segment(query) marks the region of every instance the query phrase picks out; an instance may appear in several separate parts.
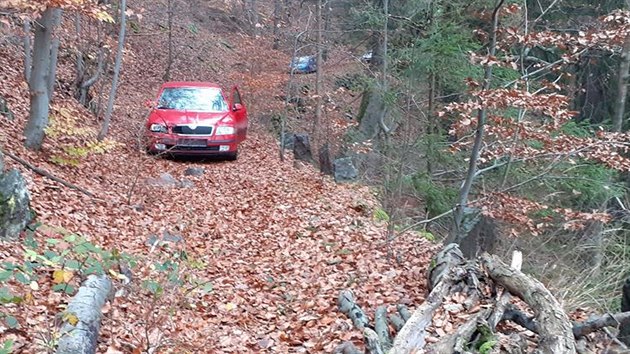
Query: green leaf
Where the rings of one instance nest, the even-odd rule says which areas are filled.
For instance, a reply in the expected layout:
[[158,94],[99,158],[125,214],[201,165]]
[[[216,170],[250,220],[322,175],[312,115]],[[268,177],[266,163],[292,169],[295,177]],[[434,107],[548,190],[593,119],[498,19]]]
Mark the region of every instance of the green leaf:
[[29,260],[33,261],[33,260],[37,259],[38,253],[31,249],[26,249],[25,251],[25,255]]
[[0,347],[0,354],[9,354],[13,352],[13,347],[14,341],[11,339],[7,339],[3,344],[1,349]]
[[213,291],[213,284],[211,283],[206,283],[202,288],[201,290],[205,293],[209,293]]
[[14,276],[17,281],[23,284],[30,284],[31,280],[30,279],[25,273],[21,272],[17,272]]
[[143,287],[150,291],[152,294],[156,295],[160,295],[163,291],[161,285],[157,282],[150,280],[145,280],[143,283]]
[[46,238],[46,243],[52,245],[57,245],[60,241],[58,239],[48,238],[47,240]]
[[82,243],[77,245],[73,248],[73,250],[74,252],[79,255],[86,254],[90,252],[90,251],[86,243]]
[[0,271],[0,281],[5,281],[9,279],[13,275],[13,271],[11,270],[6,270],[4,271]]
[[7,270],[14,270],[18,268],[19,267],[15,264],[10,262],[3,262],[1,267]]
[[104,273],[104,270],[101,264],[97,263],[95,263],[83,271],[83,273],[88,274],[99,274],[99,275]]
[[64,289],[65,293],[69,295],[72,295],[75,291],[75,290],[74,286],[66,284],[66,287]]
[[8,315],[7,315],[5,319],[6,324],[11,328],[13,329],[17,328],[19,323],[15,317]]
[[71,269],[72,270],[76,270],[80,269],[81,265],[79,261],[75,260],[72,259],[65,262],[65,268]]
[[64,239],[66,242],[75,243],[77,240],[77,235],[75,234],[72,234],[65,236]]
[[32,248],[34,249],[38,248],[38,244],[34,237],[33,238],[33,234],[28,234],[28,232],[24,242],[24,243],[28,248]]
[[60,283],[62,284],[57,284],[52,287],[53,291],[58,292],[64,292],[69,295],[72,295],[75,291],[74,285],[73,287],[72,285],[65,283]]

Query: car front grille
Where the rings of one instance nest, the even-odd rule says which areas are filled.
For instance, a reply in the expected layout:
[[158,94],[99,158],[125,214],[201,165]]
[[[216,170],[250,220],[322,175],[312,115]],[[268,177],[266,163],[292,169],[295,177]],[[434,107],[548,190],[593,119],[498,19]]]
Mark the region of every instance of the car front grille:
[[189,135],[211,135],[212,131],[212,126],[195,126],[197,127],[186,125],[177,125],[172,128],[172,132],[176,134]]
[[178,152],[187,151],[209,151],[207,152],[215,151],[219,152],[219,146],[207,146],[203,147],[191,146],[167,145],[167,147],[166,145],[168,151]]

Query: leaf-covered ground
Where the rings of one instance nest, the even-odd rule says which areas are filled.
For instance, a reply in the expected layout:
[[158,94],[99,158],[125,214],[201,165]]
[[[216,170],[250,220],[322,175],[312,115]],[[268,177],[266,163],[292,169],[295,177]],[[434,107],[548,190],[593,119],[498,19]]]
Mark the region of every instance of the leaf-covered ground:
[[[286,88],[288,55],[271,50],[270,41],[232,34],[218,35],[201,26],[192,41],[179,43],[182,56],[176,63],[173,79],[217,81],[227,86],[237,82],[244,92],[252,120],[251,132],[237,162],[156,159],[145,155],[138,146],[138,131],[147,112],[142,103],[156,93],[164,69],[164,37],[131,33],[125,55],[123,75],[116,104],[111,136],[113,149],[104,154],[89,154],[76,166],[59,166],[51,161],[69,144],[93,139],[96,122],[66,94],[67,83],[73,81],[72,55],[61,56],[59,86],[51,116],[59,122],[69,120],[72,126],[87,133],[75,139],[48,139],[41,154],[24,150],[21,135],[28,109],[27,87],[22,78],[20,43],[5,36],[0,45],[1,80],[0,95],[6,97],[17,119],[11,121],[0,117],[0,147],[96,195],[95,199],[42,177],[8,159],[8,165],[23,171],[29,183],[33,208],[43,226],[34,234],[37,241],[55,246],[57,251],[69,248],[67,234],[78,234],[102,248],[130,255],[137,265],[131,265],[132,283],[125,287],[117,279],[116,286],[124,289],[105,309],[99,350],[105,352],[258,352],[330,352],[342,340],[362,338],[335,308],[338,291],[350,287],[370,313],[378,304],[417,304],[423,300],[426,267],[436,247],[420,237],[400,237],[389,248],[385,242],[385,226],[375,221],[372,214],[378,206],[372,190],[358,185],[337,185],[311,167],[279,159],[277,142],[257,120],[282,103],[277,97]],[[26,300],[4,308],[20,322],[16,330],[0,325],[0,337],[14,338],[19,352],[44,352],[55,332],[54,319],[71,297],[51,290],[55,282],[55,266],[36,272],[35,284],[25,285],[11,279],[7,285]],[[21,242],[0,244],[0,259],[17,263],[24,261],[26,248]],[[195,185],[188,188],[152,186],[150,180],[165,172],[180,180],[185,178]],[[146,240],[166,232],[183,237],[181,242],[152,246]],[[206,173],[196,177],[183,176],[188,167],[203,167]],[[169,279],[166,264],[177,264],[177,279]],[[130,6],[151,8],[148,2],[136,1]],[[154,31],[148,21],[146,31]]]

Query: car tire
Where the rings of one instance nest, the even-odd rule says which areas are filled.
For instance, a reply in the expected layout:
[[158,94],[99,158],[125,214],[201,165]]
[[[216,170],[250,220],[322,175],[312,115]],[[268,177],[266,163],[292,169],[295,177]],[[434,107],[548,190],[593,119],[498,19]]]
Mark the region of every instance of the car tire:
[[230,161],[236,161],[238,158],[238,151],[234,151],[236,152],[231,152],[226,154],[225,156],[225,160]]

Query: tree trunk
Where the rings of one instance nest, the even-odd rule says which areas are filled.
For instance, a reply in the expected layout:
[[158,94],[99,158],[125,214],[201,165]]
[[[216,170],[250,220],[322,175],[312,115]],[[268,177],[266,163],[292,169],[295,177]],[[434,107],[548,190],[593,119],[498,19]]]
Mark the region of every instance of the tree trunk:
[[31,24],[30,20],[26,19],[23,24],[24,38],[24,51],[25,55],[24,64],[24,75],[26,82],[30,82],[32,66],[32,55],[31,32]]
[[617,91],[617,96],[615,106],[615,113],[613,117],[613,123],[612,132],[621,132],[623,127],[623,119],[625,114],[625,110],[628,87],[628,79],[630,67],[630,34],[625,39],[621,55],[621,61],[619,65],[619,72],[617,76],[618,80]]
[[119,33],[117,55],[115,61],[114,71],[110,93],[107,108],[100,132],[99,131],[98,140],[101,141],[107,136],[109,129],[118,84],[122,62],[122,58],[124,54],[124,47],[126,28],[126,0],[120,0],[120,31]]
[[25,146],[30,149],[36,150],[40,150],[44,137],[44,130],[48,123],[49,105],[52,94],[49,90],[49,83],[55,80],[49,76],[54,75],[55,71],[51,66],[52,63],[56,63],[56,58],[51,59],[54,26],[61,14],[61,9],[49,7],[43,13],[36,23],[33,53],[33,66],[31,71],[29,84],[30,98],[30,107],[29,118],[24,131],[25,139]]
[[274,0],[273,21],[273,49],[275,50],[279,49],[279,41],[280,43],[279,36],[281,23],[281,19],[282,7],[281,0]]
[[317,5],[317,45],[316,68],[316,104],[315,119],[313,123],[313,138],[316,147],[320,138],[322,109],[322,70],[323,63],[322,60],[322,33],[323,29],[322,18],[322,0],[318,0]]
[[[364,112],[358,117],[359,121],[359,130],[365,139],[373,139],[378,134],[380,129],[379,125],[382,117],[385,113],[384,93],[379,84],[377,87],[371,87],[363,93],[364,97],[368,97]],[[374,34],[372,40],[372,57],[370,63],[372,71],[376,73],[382,73],[384,68],[384,38],[382,34]]]
[[[627,278],[622,288],[622,292],[621,309],[622,312],[626,312],[630,311],[630,278]],[[619,335],[619,339],[628,346],[630,346],[630,319],[626,319],[625,321],[621,321]]]
[[[477,119],[477,124],[474,142],[471,153],[467,174],[459,194],[458,203],[456,207],[454,224],[446,243],[452,243],[450,242],[460,243],[465,236],[459,230],[464,216],[464,212],[468,202],[468,197],[477,173],[477,166],[483,141],[487,114],[487,109],[484,107],[478,110]],[[505,0],[499,0],[499,1],[493,12],[492,19],[492,37],[489,49],[489,56],[494,56],[496,52],[497,35],[499,11],[503,5]],[[491,86],[492,72],[492,65],[487,65],[485,69],[483,91],[489,90]]]
[[171,75],[171,70],[173,62],[173,43],[172,39],[173,17],[173,13],[172,0],[167,0],[167,5],[168,27],[168,51],[167,66],[163,77],[163,81],[170,81]]
[[251,26],[252,32],[256,37],[259,33],[258,24],[258,16],[256,0],[244,0],[244,8],[245,16],[247,20]]

